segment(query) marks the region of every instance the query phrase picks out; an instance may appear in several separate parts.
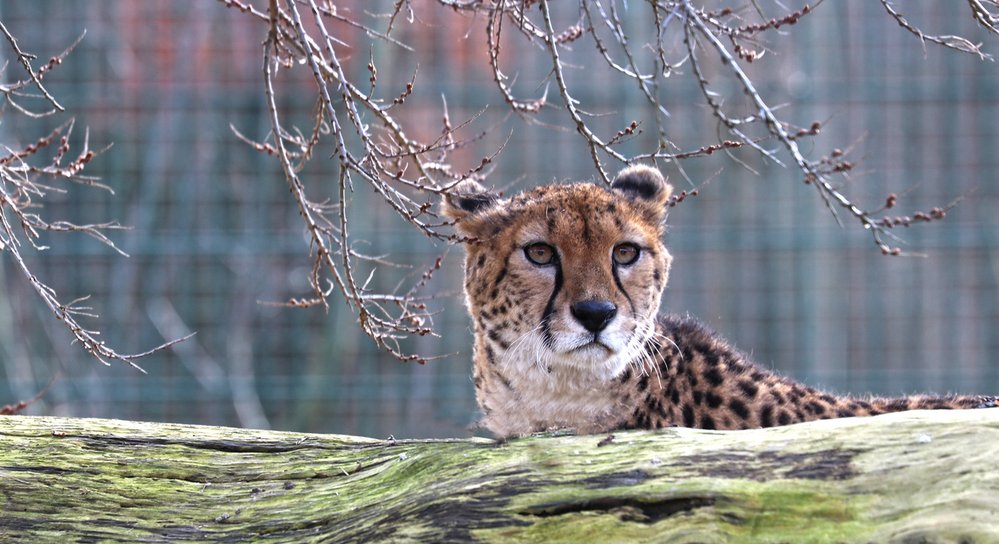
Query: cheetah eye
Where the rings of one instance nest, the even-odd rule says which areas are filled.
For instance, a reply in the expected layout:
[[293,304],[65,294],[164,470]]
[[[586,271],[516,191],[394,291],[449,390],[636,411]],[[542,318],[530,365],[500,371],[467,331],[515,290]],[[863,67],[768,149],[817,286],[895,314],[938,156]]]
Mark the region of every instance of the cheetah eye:
[[636,245],[632,243],[621,243],[614,247],[612,254],[612,257],[615,264],[627,266],[634,263],[640,257],[640,248]]
[[555,258],[555,249],[549,244],[539,242],[528,245],[524,248],[524,252],[527,259],[532,263],[539,266],[551,265]]

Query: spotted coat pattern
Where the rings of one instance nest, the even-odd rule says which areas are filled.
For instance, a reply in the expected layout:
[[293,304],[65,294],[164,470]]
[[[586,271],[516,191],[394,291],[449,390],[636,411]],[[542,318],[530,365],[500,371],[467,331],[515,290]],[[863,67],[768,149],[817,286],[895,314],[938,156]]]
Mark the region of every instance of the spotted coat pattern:
[[672,261],[662,241],[671,187],[655,169],[639,166],[623,170],[609,187],[587,184],[552,184],[504,200],[473,182],[464,182],[443,207],[466,240],[465,293],[475,332],[474,380],[484,426],[500,437],[519,436],[539,431],[569,428],[587,434],[623,428],[646,429],[680,426],[710,429],[740,429],[777,426],[818,419],[860,416],[915,409],[946,409],[996,407],[996,397],[920,395],[894,399],[832,396],[764,369],[693,319],[657,313]]

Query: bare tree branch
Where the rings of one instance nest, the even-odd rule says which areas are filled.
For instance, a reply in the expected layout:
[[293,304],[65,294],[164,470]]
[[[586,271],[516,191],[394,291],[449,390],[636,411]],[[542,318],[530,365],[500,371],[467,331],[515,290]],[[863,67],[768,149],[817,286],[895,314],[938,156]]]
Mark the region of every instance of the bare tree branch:
[[[968,0],[974,18],[982,26],[994,34],[999,35],[999,1],[995,0]],[[985,4],[989,4],[997,11],[994,12],[987,8]]]
[[[269,0],[265,11],[243,0],[218,0],[225,5],[268,23],[263,59],[265,95],[271,123],[270,134],[259,142],[236,131],[236,136],[257,150],[277,158],[308,233],[313,262],[310,277],[311,295],[287,300],[288,307],[329,306],[328,297],[337,292],[356,315],[363,331],[379,346],[402,360],[426,360],[405,352],[401,342],[407,336],[433,334],[432,315],[420,290],[427,278],[380,293],[370,288],[374,274],[392,266],[382,257],[371,258],[355,250],[351,230],[351,194],[365,184],[397,215],[429,238],[453,243],[460,240],[435,213],[432,205],[465,178],[484,179],[502,147],[482,157],[478,165],[459,169],[450,161],[455,151],[480,137],[458,137],[477,115],[454,125],[443,99],[440,134],[426,142],[412,135],[422,133],[405,114],[405,104],[419,84],[415,72],[403,88],[384,89],[379,77],[380,60],[373,47],[356,48],[367,52],[367,71],[349,75],[342,63],[350,48],[329,30],[344,27],[408,53],[414,48],[395,37],[402,26],[420,24],[419,9],[446,9],[480,22],[485,44],[483,61],[506,116],[544,126],[555,116],[555,129],[578,133],[593,163],[595,175],[607,182],[611,168],[643,160],[672,164],[685,176],[682,161],[722,151],[748,168],[746,157],[733,155],[733,149],[755,150],[764,160],[799,171],[804,182],[812,186],[835,218],[843,214],[868,232],[882,253],[900,255],[892,228],[941,219],[954,203],[906,216],[885,216],[899,198],[887,198],[883,207],[870,212],[845,193],[835,178],[849,174],[855,166],[840,149],[811,157],[803,143],[821,132],[822,122],[785,119],[774,97],[765,95],[748,74],[746,64],[763,62],[792,26],[812,16],[823,2],[777,7],[781,12],[769,16],[762,5],[751,0],[727,8],[693,0],[648,0],[623,3],[616,0],[579,0],[574,4],[544,0],[438,0],[430,6],[395,0],[387,14],[357,14],[317,0]],[[611,114],[593,114],[573,90],[579,68],[572,60],[586,56],[605,66],[612,76],[634,84],[648,118],[615,118],[610,130],[596,120]],[[674,145],[663,94],[675,78],[689,77],[700,89],[710,120],[718,126],[717,140],[700,142],[689,150]],[[318,110],[309,130],[294,129],[278,106],[278,68],[290,69],[307,65]],[[912,24],[886,0],[880,0],[891,18],[922,40],[989,59],[982,45],[960,36],[931,36]],[[323,144],[336,171],[336,189],[324,191],[300,172]],[[529,81],[541,96],[519,97],[514,78],[531,78],[517,70],[528,53],[547,73]],[[989,32],[997,34],[996,0],[968,0],[967,10]],[[624,142],[638,142],[647,148],[628,154],[621,151]],[[639,135],[653,128],[653,145]],[[735,87],[731,98],[720,90]],[[437,261],[426,274],[441,267]]]
[[[916,36],[922,41],[927,41],[959,51],[976,55],[983,60],[993,60],[992,56],[983,52],[981,48],[982,44],[976,44],[961,36],[949,35],[934,36],[928,35],[908,22],[906,18],[894,8],[889,0],[880,0],[884,8],[896,21],[900,26]],[[969,0],[975,19],[985,26],[995,31],[994,23],[995,19],[984,8],[981,3],[974,0]]]
[[[54,107],[56,111],[64,111],[64,109],[48,91],[43,85],[41,81],[43,71],[36,72],[32,67],[30,61],[36,58],[34,55],[27,54],[21,50],[14,36],[8,30],[0,21],[0,29],[16,54],[18,60],[22,65],[34,84],[43,94],[46,100]],[[72,44],[71,49],[77,44]],[[78,39],[76,43],[80,43]]]
[[[184,340],[190,336],[167,342],[147,351],[131,354],[121,353],[98,338],[99,331],[81,326],[78,318],[98,318],[92,307],[83,304],[90,298],[86,296],[67,302],[61,302],[55,290],[43,282],[30,268],[21,251],[25,248],[41,251],[47,249],[40,241],[43,232],[63,233],[68,232],[82,233],[95,239],[122,255],[128,256],[106,235],[107,231],[124,228],[116,222],[93,224],[76,224],[66,221],[45,219],[40,211],[48,194],[67,191],[59,184],[72,183],[113,191],[97,178],[82,173],[92,159],[108,149],[92,150],[89,146],[89,134],[85,135],[82,148],[75,158],[70,159],[70,137],[75,125],[72,119],[20,150],[4,146],[0,156],[0,253],[8,254],[36,293],[59,322],[63,323],[83,349],[103,364],[116,359],[142,371],[136,361]],[[0,94],[19,112],[32,118],[45,117],[64,109],[42,85],[43,75],[62,63],[66,55],[73,50],[83,36],[37,71],[30,64],[35,57],[22,51],[13,35],[0,22],[0,28],[30,78],[6,85],[0,85]],[[53,109],[39,112],[28,109],[18,104],[14,97],[31,97],[24,92],[32,86],[38,89],[44,99]],[[54,145],[58,145],[51,160],[43,164],[38,156],[39,152]]]

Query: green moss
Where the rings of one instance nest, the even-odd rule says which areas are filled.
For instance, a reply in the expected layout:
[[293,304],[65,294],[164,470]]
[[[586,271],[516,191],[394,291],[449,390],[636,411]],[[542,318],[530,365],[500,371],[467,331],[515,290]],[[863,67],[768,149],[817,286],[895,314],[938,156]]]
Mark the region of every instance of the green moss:
[[388,442],[358,438],[114,421],[0,416],[0,490],[5,506],[0,515],[0,541],[145,540],[411,541],[578,542],[843,542],[900,540],[999,541],[993,514],[999,510],[999,475],[992,468],[999,449],[999,410],[959,412],[907,413],[874,418],[828,421],[760,431],[716,432],[685,430],[619,433],[609,442],[602,436],[539,436],[498,445],[482,440]]

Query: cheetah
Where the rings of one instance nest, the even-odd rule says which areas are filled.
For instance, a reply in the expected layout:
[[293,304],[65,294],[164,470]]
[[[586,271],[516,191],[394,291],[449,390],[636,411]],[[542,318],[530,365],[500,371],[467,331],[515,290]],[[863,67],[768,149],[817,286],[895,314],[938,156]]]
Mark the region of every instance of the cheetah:
[[726,430],[768,427],[820,419],[861,416],[916,409],[954,409],[996,407],[997,397],[920,395],[901,398],[858,398],[831,395],[783,377],[760,366],[693,318],[659,314],[660,300],[667,283],[672,258],[662,241],[671,188],[658,170],[645,166],[630,166],[619,173],[609,187],[585,183],[548,185],[505,199],[490,193],[475,181],[464,181],[443,203],[444,215],[454,222],[466,249],[464,289],[474,328],[474,384],[485,427],[501,439],[563,428],[586,434],[623,429],[653,429],[674,426]]

